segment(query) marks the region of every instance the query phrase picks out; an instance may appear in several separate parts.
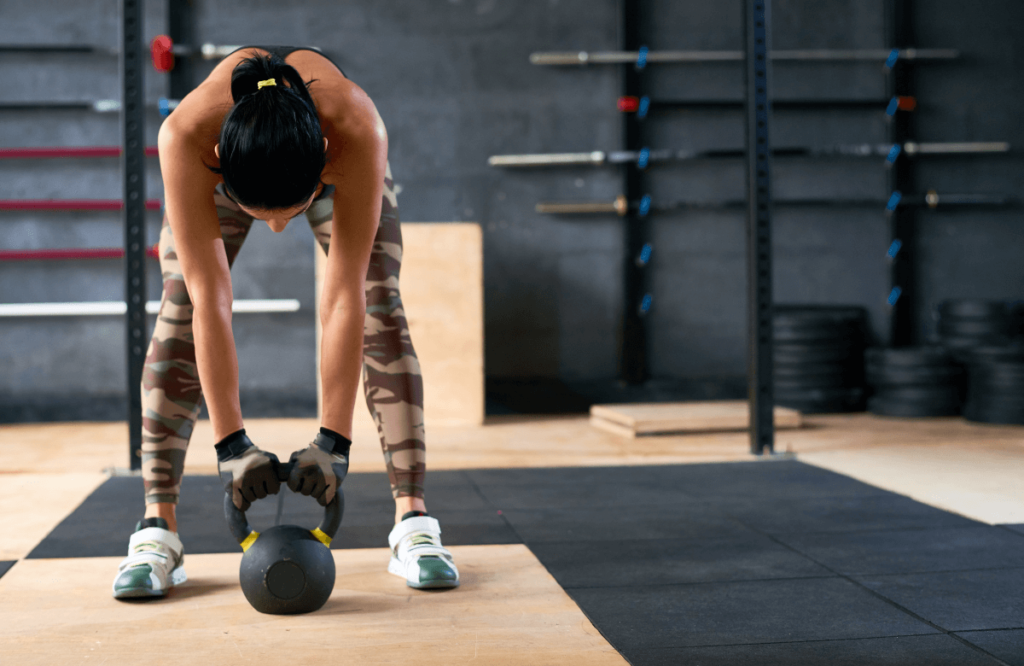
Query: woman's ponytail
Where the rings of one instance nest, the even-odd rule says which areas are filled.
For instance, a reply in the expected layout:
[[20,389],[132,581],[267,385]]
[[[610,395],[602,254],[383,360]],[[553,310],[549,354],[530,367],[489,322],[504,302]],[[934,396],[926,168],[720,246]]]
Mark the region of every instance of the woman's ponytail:
[[223,120],[219,141],[220,167],[212,170],[223,175],[228,193],[242,205],[268,210],[284,209],[303,203],[313,194],[320,182],[320,176],[326,163],[322,130],[314,101],[299,73],[278,56],[260,54],[241,61],[232,72],[231,93],[235,105]]

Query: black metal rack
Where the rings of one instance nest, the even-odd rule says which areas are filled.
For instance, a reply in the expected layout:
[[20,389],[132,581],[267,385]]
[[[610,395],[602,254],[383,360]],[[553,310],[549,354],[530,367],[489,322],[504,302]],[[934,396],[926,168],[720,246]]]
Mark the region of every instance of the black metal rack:
[[123,218],[125,250],[125,299],[127,304],[126,325],[127,379],[128,385],[129,469],[140,470],[142,461],[142,409],[140,389],[147,345],[146,290],[146,251],[145,206],[146,196],[145,124],[144,89],[143,81],[145,61],[143,57],[143,0],[123,0],[121,11],[122,45],[120,56],[122,88],[122,109],[123,147],[121,160],[124,183],[124,199]]
[[[895,346],[913,345],[916,340],[917,293],[913,257],[916,249],[915,224],[916,211],[913,207],[897,206],[888,211],[891,242],[889,253],[891,289],[887,301],[891,309],[889,325],[890,345]],[[907,48],[916,42],[913,25],[912,0],[887,0],[888,29],[890,44],[897,48]],[[897,58],[895,62],[887,63],[887,84],[889,95],[912,95],[912,61]],[[913,190],[915,186],[912,160],[895,160],[888,171],[889,192],[902,194]],[[889,141],[900,145],[911,140],[913,133],[913,114],[895,114],[889,118]]]
[[773,379],[771,213],[771,149],[769,127],[771,112],[769,93],[770,0],[744,0],[746,55],[746,114],[747,172],[748,346],[748,392],[750,423],[749,429],[751,452],[755,454],[774,451],[774,421]]
[[[640,208],[627,212],[625,224],[625,249],[624,263],[625,293],[620,345],[619,371],[620,379],[630,384],[640,384],[648,379],[646,315],[652,304],[648,289],[650,252],[644,250],[650,233],[647,208]],[[638,51],[638,56],[632,65],[624,68],[623,95],[639,97],[644,95],[643,72],[646,66],[645,49],[642,45],[641,0],[622,0],[622,46],[627,51]],[[639,114],[625,114],[623,121],[623,135],[626,149],[640,151],[644,143],[644,118]],[[628,199],[642,199],[646,189],[644,170],[628,165],[623,168],[623,190]]]

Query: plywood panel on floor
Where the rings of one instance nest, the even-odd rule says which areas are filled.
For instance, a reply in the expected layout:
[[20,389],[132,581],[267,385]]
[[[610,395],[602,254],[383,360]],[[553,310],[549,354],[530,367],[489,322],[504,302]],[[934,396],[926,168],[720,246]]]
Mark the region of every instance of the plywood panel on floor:
[[808,452],[799,456],[801,461],[844,474],[873,485],[900,493],[927,504],[990,524],[1024,524],[1024,445],[975,447],[967,443],[934,442],[930,444],[905,445],[895,440],[891,446],[863,449]]
[[[707,401],[701,402],[607,404],[590,406],[591,425],[622,436],[631,437],[656,434],[740,431],[749,428],[749,404],[745,401]],[[775,406],[773,416],[775,429],[796,428],[801,427],[801,414],[796,410]]]
[[190,581],[163,600],[120,603],[109,596],[118,558],[20,561],[0,582],[0,654],[16,664],[177,662],[200,664],[283,664],[320,663],[422,665],[476,664],[585,665],[626,664],[524,545],[468,546],[452,548],[462,576],[461,588],[440,592],[415,591],[385,571],[388,549],[334,551],[338,572],[335,589],[326,606],[316,613],[298,616],[270,616],[257,613],[246,602],[236,582],[240,555],[185,555]]
[[97,471],[92,472],[4,474],[0,475],[0,560],[12,560],[24,557],[62,520],[78,507],[108,476]]
[[[422,370],[424,385],[424,408],[429,422],[435,424],[481,424],[484,419],[483,260],[482,231],[477,223],[402,223],[403,251],[400,284],[402,302],[410,333]],[[326,263],[324,253],[316,249],[317,361],[319,367],[320,326],[319,321],[319,297]],[[372,423],[360,394],[354,416],[363,428]]]

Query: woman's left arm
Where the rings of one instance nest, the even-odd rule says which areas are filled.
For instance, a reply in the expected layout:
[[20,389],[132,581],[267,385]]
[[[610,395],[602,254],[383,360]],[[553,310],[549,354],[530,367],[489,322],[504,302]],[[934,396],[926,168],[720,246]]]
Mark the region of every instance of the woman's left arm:
[[328,147],[338,156],[332,160],[325,177],[336,186],[330,245],[321,297],[320,319],[322,326],[321,355],[321,375],[323,402],[322,426],[351,439],[353,412],[361,377],[363,336],[366,305],[365,279],[381,212],[388,146],[386,130],[371,101],[360,90],[359,111],[347,119],[348,132],[331,132],[330,141],[343,144]]

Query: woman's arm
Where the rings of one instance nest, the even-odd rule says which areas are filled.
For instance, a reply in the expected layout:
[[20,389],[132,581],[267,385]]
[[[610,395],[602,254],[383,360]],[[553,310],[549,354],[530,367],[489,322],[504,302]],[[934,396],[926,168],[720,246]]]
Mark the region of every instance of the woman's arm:
[[358,90],[357,113],[349,116],[349,129],[332,140],[342,143],[326,177],[336,186],[330,247],[321,299],[322,342],[321,347],[321,376],[323,400],[322,426],[351,439],[353,411],[360,382],[364,325],[366,309],[365,280],[381,211],[388,145],[385,127],[368,97]]
[[238,392],[238,367],[231,325],[232,309],[232,289],[228,263],[213,197],[217,179],[204,165],[204,153],[196,132],[172,116],[164,122],[159,133],[160,164],[164,183],[166,211],[187,290],[193,305],[193,329],[197,369],[217,442],[243,428]]

